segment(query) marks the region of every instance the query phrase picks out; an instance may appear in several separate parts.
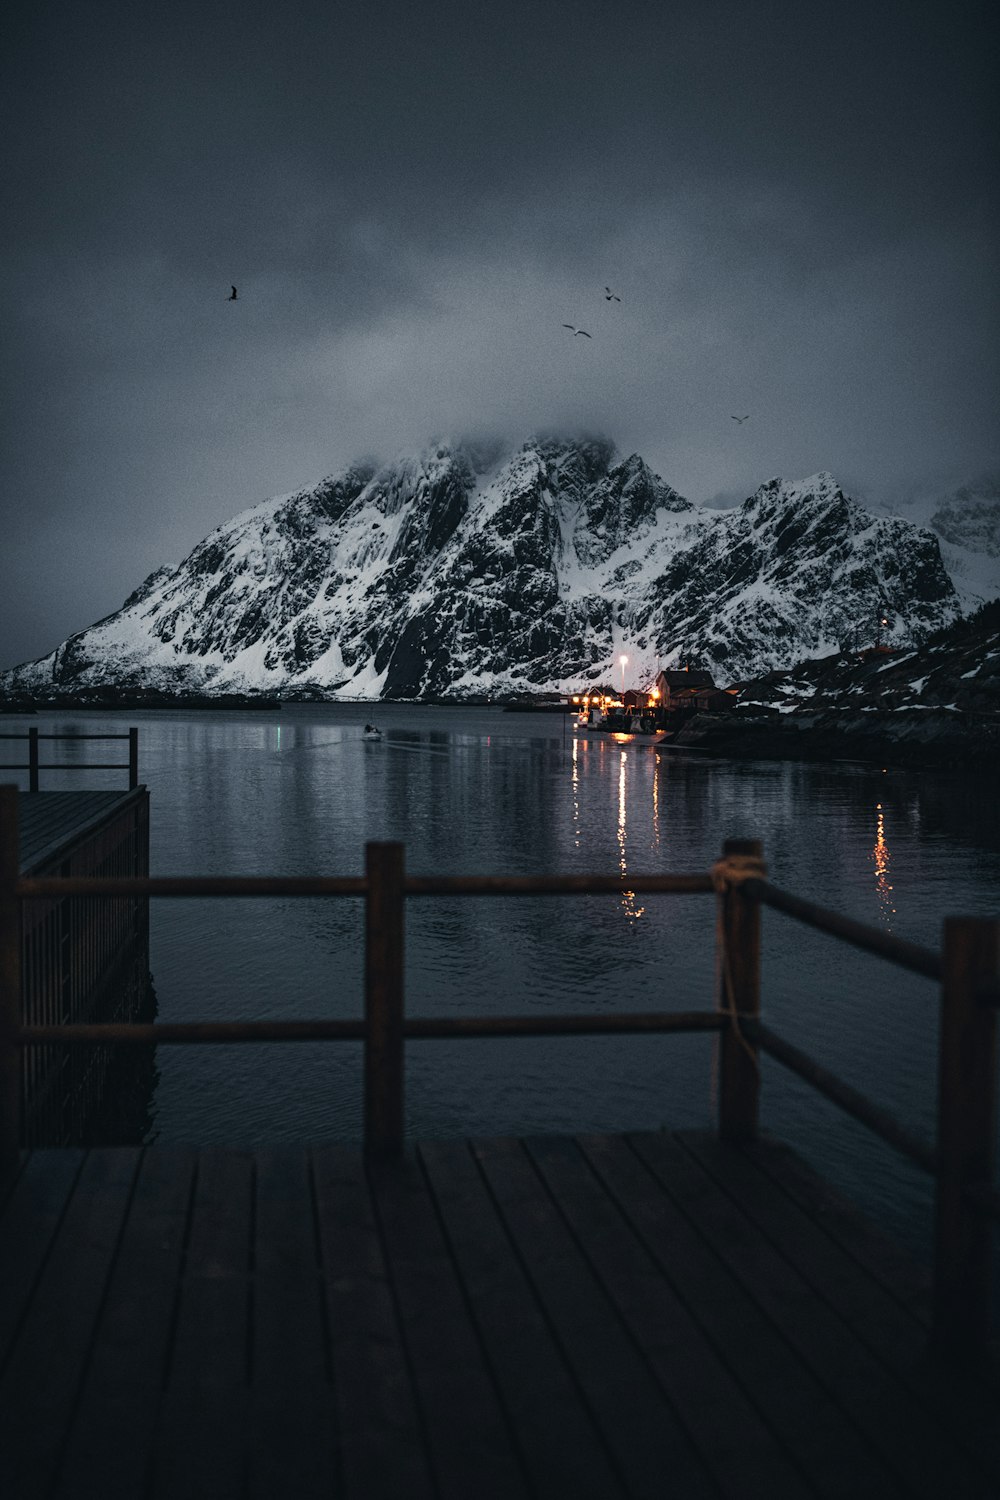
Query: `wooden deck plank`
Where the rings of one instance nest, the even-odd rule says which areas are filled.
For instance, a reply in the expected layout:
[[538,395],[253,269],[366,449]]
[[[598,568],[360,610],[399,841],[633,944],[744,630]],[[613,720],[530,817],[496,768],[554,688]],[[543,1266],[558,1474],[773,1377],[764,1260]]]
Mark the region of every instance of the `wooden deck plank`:
[[598,1428],[551,1333],[465,1140],[424,1143],[419,1149],[467,1299],[494,1374],[534,1494],[539,1497],[570,1495],[576,1500],[614,1500],[625,1492],[613,1468]]
[[59,1500],[85,1500],[94,1495],[143,1495],[148,1476],[179,1287],[183,1247],[187,1230],[196,1160],[194,1150],[153,1148],[144,1152],[118,1254],[95,1335],[86,1380],[63,1457],[58,1488]]
[[932,1280],[930,1270],[884,1233],[851,1202],[822,1178],[788,1146],[772,1137],[740,1146],[740,1153],[771,1177],[833,1239],[847,1251],[883,1289],[926,1328],[931,1324]]
[[245,1384],[248,1372],[249,1288],[251,1241],[252,1161],[250,1153],[211,1148],[200,1151],[176,1329],[167,1378],[169,1386],[188,1386],[193,1382],[203,1386]]
[[764,1313],[662,1189],[622,1137],[588,1136],[579,1138],[581,1149],[667,1278],[671,1281],[761,1414],[824,1500],[883,1500],[903,1492],[897,1480]]
[[732,1500],[771,1500],[778,1494],[791,1500],[814,1493],[773,1435],[648,1252],[636,1238],[574,1142],[564,1138],[539,1138],[526,1143],[537,1169],[582,1248],[591,1267],[707,1465],[722,1494]]
[[339,1442],[339,1476],[345,1500],[369,1500],[373,1497],[407,1496],[407,1500],[430,1500],[434,1493],[424,1437],[414,1397],[407,1358],[361,1155],[347,1147],[331,1146],[312,1150],[312,1158]]
[[242,1500],[247,1461],[246,1438],[248,1429],[252,1162],[249,1153],[207,1149],[200,1151],[175,1331],[155,1440],[153,1496],[165,1500],[181,1495],[196,1500]]
[[0,1215],[1,1217],[20,1177],[30,1159],[32,1148],[24,1147],[19,1152],[10,1169],[0,1180]]
[[251,1402],[249,1432],[249,1493],[253,1496],[294,1495],[299,1500],[333,1494],[336,1466],[335,1410],[330,1376],[310,1162],[302,1149],[289,1147],[255,1152]]
[[437,1487],[443,1500],[508,1500],[527,1496],[529,1492],[477,1334],[468,1313],[463,1294],[425,1179],[416,1161],[406,1158],[397,1162],[375,1163],[369,1166],[369,1178]]
[[284,1390],[273,1384],[264,1387],[254,1386],[249,1393],[247,1412],[247,1471],[245,1495],[248,1500],[278,1500],[285,1496],[300,1500],[330,1500],[341,1493],[336,1486],[336,1435],[332,1393],[328,1385],[291,1386]]
[[115,1148],[87,1154],[0,1383],[0,1494],[31,1500],[47,1494],[76,1405],[94,1331],[106,1291],[140,1156],[138,1149]]
[[3,1209],[3,1234],[0,1238],[0,1373],[3,1368],[5,1355],[10,1353],[17,1328],[26,1311],[32,1291],[69,1200],[84,1158],[83,1150],[37,1151],[26,1157]]
[[90,1500],[91,1496],[336,1500],[448,1500],[510,1494],[546,1500],[791,1497],[996,1496],[1000,1486],[974,1455],[991,1452],[997,1424],[989,1383],[925,1355],[921,1319],[864,1264],[879,1252],[863,1225],[825,1200],[814,1216],[809,1197],[820,1190],[787,1166],[784,1152],[719,1146],[714,1138],[649,1136],[428,1144],[403,1162],[370,1169],[354,1149],[32,1152],[0,1214],[0,1494],[22,1500]]
[[291,1147],[256,1152],[253,1333],[251,1361],[254,1385],[330,1384],[313,1194],[308,1160],[302,1150]]
[[796,1263],[814,1290],[838,1312],[860,1341],[885,1365],[923,1407],[928,1423],[937,1424],[960,1440],[963,1450],[976,1453],[1000,1490],[1000,1429],[997,1385],[982,1371],[975,1381],[959,1382],[930,1357],[926,1329],[852,1256],[763,1169],[766,1145],[741,1158],[721,1147],[717,1140],[700,1136],[681,1139],[775,1244],[794,1247]]
[[654,1497],[672,1491],[687,1500],[717,1494],[716,1487],[665,1397],[651,1378],[647,1364],[624,1328],[518,1140],[474,1141],[473,1148],[508,1231],[560,1345],[573,1370],[630,1495]]
[[960,1492],[969,1499],[992,1494],[959,1454],[928,1428],[901,1386],[868,1349],[859,1343],[843,1320],[817,1295],[793,1262],[762,1237],[738,1205],[701,1169],[678,1142],[661,1134],[632,1137],[640,1154],[734,1274],[739,1277],[828,1390],[912,1493],[933,1500],[954,1492],[956,1482],[969,1486]]

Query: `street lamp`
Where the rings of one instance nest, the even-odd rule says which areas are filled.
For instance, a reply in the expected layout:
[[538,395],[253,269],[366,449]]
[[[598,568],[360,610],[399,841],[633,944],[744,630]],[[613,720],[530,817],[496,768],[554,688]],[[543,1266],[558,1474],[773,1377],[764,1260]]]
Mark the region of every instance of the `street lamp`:
[[619,657],[622,673],[622,695],[623,705],[624,707],[625,687],[625,668],[629,658],[624,654]]

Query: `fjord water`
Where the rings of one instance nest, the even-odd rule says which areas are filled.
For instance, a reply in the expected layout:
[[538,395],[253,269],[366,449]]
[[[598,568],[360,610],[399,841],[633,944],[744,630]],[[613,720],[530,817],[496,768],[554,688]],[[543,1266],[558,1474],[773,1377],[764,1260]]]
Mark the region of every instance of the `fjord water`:
[[[856,763],[742,762],[676,753],[578,731],[559,715],[403,705],[298,705],[275,711],[64,712],[8,722],[11,729],[94,733],[139,724],[141,780],[150,787],[152,874],[361,874],[366,840],[401,840],[413,874],[487,874],[705,872],[728,837],[761,837],[775,883],[909,939],[937,947],[944,914],[994,915],[1000,903],[1000,814],[993,788],[952,773],[918,773]],[[406,912],[407,1008],[418,1015],[710,1008],[713,1004],[715,910],[711,896],[414,899]],[[412,1136],[705,1127],[715,1106],[714,1041],[708,1035],[409,1043],[407,1051],[407,1124]],[[153,901],[150,957],[161,1020],[360,1016],[362,1011],[363,915],[359,900]],[[935,1108],[936,986],[764,911],[763,1012],[769,1024],[930,1139]],[[236,1143],[359,1138],[361,1116],[361,1049],[351,1043],[160,1047],[151,1140]],[[920,1175],[775,1064],[763,1059],[762,1122],[913,1243],[925,1237],[929,1193]],[[47,774],[43,787],[122,785],[114,772]],[[108,760],[108,747],[90,742],[59,747],[66,759]],[[379,743],[362,740],[362,724],[373,714],[384,733]]]

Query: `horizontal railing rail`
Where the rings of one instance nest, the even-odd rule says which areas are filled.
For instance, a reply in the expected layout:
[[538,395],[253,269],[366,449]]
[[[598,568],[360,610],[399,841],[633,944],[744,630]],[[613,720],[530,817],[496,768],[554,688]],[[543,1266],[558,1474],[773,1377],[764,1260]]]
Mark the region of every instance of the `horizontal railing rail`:
[[[16,791],[0,787],[0,1082],[12,1089],[24,1046],[193,1044],[343,1040],[364,1046],[366,1151],[396,1155],[403,1145],[403,1049],[408,1040],[533,1036],[708,1032],[719,1036],[719,1129],[724,1140],[751,1140],[757,1132],[761,1051],[791,1071],[936,1179],[935,1331],[939,1340],[967,1349],[982,1341],[989,1296],[989,1224],[997,1219],[1000,1196],[993,1185],[997,1017],[1000,994],[1000,922],[949,918],[940,954],[783,891],[766,880],[759,842],[729,840],[712,872],[674,875],[407,876],[401,844],[368,844],[363,877],[262,877],[20,878],[16,858]],[[141,897],[362,897],[365,903],[365,1014],[363,1018],[133,1024],[23,1025],[12,996],[19,993],[19,910],[24,900]],[[403,995],[403,917],[406,901],[415,897],[515,897],[644,894],[708,894],[718,896],[719,993],[714,1011],[453,1017],[406,1016]],[[923,1142],[885,1110],[760,1021],[760,907],[769,906],[817,930],[942,984],[937,1145]],[[14,1116],[8,1100],[0,1143],[10,1157]]]
[[[366,877],[177,877],[136,877],[132,878],[62,877],[22,879],[15,890],[20,900],[72,897],[104,898],[129,896],[184,897],[365,896],[369,889]],[[711,875],[624,876],[591,875],[534,877],[407,877],[401,889],[404,896],[526,896],[636,893],[707,894],[713,890]]]
[[935,951],[899,938],[862,922],[785,891],[760,878],[750,878],[744,884],[745,894],[818,930],[890,961],[898,966],[932,979],[940,980],[942,973],[942,956]]
[[[18,1033],[23,1044],[83,1045],[109,1042],[129,1045],[234,1043],[272,1041],[365,1040],[367,1021],[360,1019],[263,1020],[238,1022],[110,1023],[23,1025]],[[685,1012],[639,1012],[468,1017],[406,1017],[401,1028],[405,1039],[464,1039],[572,1035],[717,1032],[730,1023],[720,1011],[689,1011]]]
[[95,877],[27,877],[19,881],[16,890],[19,900],[33,900],[93,898],[156,897],[178,898],[265,897],[365,897],[369,888],[363,877]]
[[891,1145],[929,1174],[936,1175],[938,1163],[936,1150],[901,1126],[895,1117],[758,1020],[743,1022],[744,1032],[768,1054]]
[[101,741],[128,741],[131,737],[130,732],[122,733],[103,733],[99,734],[70,732],[64,733],[47,733],[29,730],[18,734],[6,733],[0,733],[0,740],[13,741],[28,741],[33,735],[40,741],[73,741],[78,740]]
[[[138,728],[133,726],[125,733],[74,733],[42,732],[33,727],[25,732],[0,734],[0,740],[27,742],[29,758],[25,763],[0,762],[0,773],[17,770],[29,772],[29,792],[39,791],[40,772],[44,770],[67,771],[124,770],[129,772],[129,790],[135,790],[138,785]],[[127,741],[129,745],[129,758],[127,762],[95,762],[91,761],[63,762],[41,762],[39,756],[40,741]]]

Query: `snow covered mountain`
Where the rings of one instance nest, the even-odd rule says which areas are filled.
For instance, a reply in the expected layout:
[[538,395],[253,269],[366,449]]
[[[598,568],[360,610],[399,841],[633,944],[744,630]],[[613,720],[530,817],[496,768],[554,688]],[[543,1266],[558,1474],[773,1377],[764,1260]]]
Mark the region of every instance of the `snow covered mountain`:
[[1000,597],[1000,475],[990,475],[962,487],[938,504],[926,523],[939,537],[943,561],[959,593],[963,609],[968,610],[980,603]]
[[951,496],[940,504],[931,516],[929,524],[939,535],[951,544],[986,554],[995,559],[1000,558],[1000,475],[983,476],[974,484],[962,486]]
[[890,504],[872,500],[865,502],[874,514],[897,516],[934,533],[938,537],[943,563],[956,588],[963,613],[970,613],[1000,596],[1000,473],[986,473],[943,494],[939,488],[925,487]]
[[828,473],[795,483],[772,478],[739,506],[722,513],[690,505],[635,455],[621,459],[604,439],[541,437],[514,451],[495,443],[443,444],[380,469],[358,465],[313,487],[255,506],[213,532],[175,569],[159,568],[114,614],[70,638],[45,658],[0,674],[3,692],[55,698],[121,693],[188,694],[279,693],[340,698],[480,697],[558,690],[620,680],[619,656],[629,656],[628,679],[649,682],[659,665],[702,664],[725,683],[871,639],[882,612],[889,614],[888,637],[901,643],[919,640],[960,613],[960,601],[942,562],[937,536],[901,518],[874,515],[844,495]]

